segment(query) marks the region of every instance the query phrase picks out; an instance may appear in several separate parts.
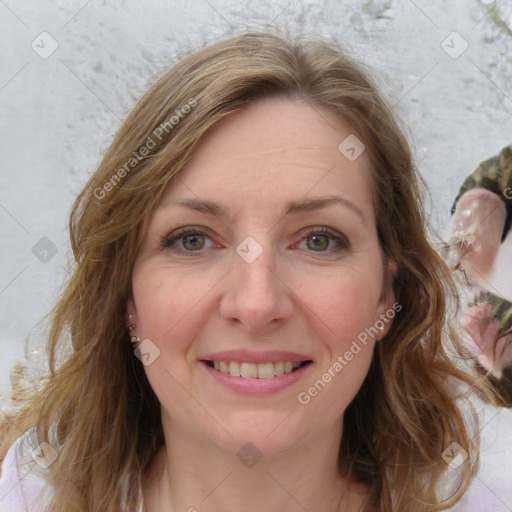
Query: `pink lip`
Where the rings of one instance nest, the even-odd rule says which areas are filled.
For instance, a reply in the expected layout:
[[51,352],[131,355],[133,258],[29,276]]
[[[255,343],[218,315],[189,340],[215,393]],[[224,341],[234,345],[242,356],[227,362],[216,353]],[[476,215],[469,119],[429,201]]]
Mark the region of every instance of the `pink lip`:
[[281,362],[299,362],[310,361],[313,359],[306,355],[283,351],[252,352],[247,350],[229,350],[211,354],[200,358],[201,361],[236,362],[242,363],[243,362],[254,363],[258,364],[272,362],[272,363]]
[[[202,361],[199,365],[204,368],[210,375],[216,381],[230,389],[239,393],[246,394],[271,394],[282,390],[292,385],[302,378],[312,364],[307,364],[289,373],[265,379],[263,378],[250,378],[236,377],[222,373],[212,368]],[[265,362],[269,362],[267,359]]]

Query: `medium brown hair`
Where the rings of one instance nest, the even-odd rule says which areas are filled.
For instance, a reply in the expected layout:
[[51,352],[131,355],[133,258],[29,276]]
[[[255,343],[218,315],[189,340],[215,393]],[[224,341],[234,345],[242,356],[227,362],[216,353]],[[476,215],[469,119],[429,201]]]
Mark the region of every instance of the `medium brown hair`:
[[[59,456],[49,470],[54,487],[53,509],[61,511],[136,511],[140,498],[140,478],[163,441],[159,403],[130,345],[125,323],[125,305],[131,294],[131,273],[145,228],[167,185],[181,171],[205,134],[224,117],[257,98],[282,95],[343,115],[366,146],[380,243],[386,256],[396,259],[399,268],[392,284],[397,302],[404,307],[396,316],[390,331],[374,352],[371,368],[358,394],[346,410],[338,470],[369,486],[370,492],[364,510],[407,512],[446,509],[467,489],[476,469],[477,445],[449,389],[486,388],[453,363],[447,349],[457,356],[463,355],[447,315],[449,298],[455,293],[449,270],[427,240],[425,216],[421,204],[421,183],[406,140],[389,107],[366,72],[334,44],[306,39],[295,40],[266,32],[233,37],[203,49],[181,60],[146,93],[124,122],[98,168],[76,200],[70,218],[71,247],[76,260],[71,277],[53,312],[49,344],[50,374],[44,386],[16,418],[14,431],[20,432],[36,425],[40,441],[48,439],[51,425],[58,425]],[[471,455],[460,469],[460,488],[451,500],[441,504],[438,490],[448,466],[441,456],[444,449],[455,441]],[[153,133],[185,105],[195,103],[192,109],[154,140],[155,146],[132,167],[130,161]],[[61,363],[62,353],[70,353]]]

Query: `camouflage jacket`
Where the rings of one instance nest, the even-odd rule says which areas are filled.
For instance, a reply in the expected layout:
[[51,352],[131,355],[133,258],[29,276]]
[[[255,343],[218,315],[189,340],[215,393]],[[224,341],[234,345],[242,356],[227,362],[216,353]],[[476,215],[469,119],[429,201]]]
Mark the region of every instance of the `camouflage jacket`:
[[[506,204],[506,219],[502,238],[502,242],[509,233],[512,219],[512,145],[504,148],[498,155],[491,158],[480,163],[477,169],[466,178],[461,187],[452,207],[452,214],[454,213],[457,203],[464,193],[475,188],[483,188],[492,192],[500,196]],[[492,315],[500,319],[500,335],[504,335],[512,332],[512,304],[504,299],[491,294],[490,301],[493,307]]]
[[509,231],[512,218],[512,145],[504,148],[498,155],[491,158],[480,163],[477,169],[466,178],[461,187],[452,207],[451,213],[453,214],[457,203],[464,193],[473,188],[484,188],[496,194],[502,198],[505,203],[507,211],[507,215],[502,240],[503,240]]

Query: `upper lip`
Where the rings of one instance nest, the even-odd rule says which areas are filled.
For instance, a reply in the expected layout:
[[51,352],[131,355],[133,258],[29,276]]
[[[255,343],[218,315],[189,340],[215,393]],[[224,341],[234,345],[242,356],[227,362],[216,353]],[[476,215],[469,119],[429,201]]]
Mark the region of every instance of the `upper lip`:
[[228,350],[225,351],[213,353],[200,358],[200,360],[206,361],[231,362],[245,362],[258,364],[272,362],[272,363],[281,362],[299,362],[310,361],[313,359],[307,355],[285,351],[273,351],[257,352],[245,350]]

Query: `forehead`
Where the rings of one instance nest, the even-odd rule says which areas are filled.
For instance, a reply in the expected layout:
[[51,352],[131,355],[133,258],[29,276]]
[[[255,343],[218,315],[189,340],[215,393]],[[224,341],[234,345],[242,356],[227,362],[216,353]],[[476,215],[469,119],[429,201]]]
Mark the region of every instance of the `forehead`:
[[354,160],[349,159],[339,147],[347,137],[354,137],[354,132],[350,124],[342,117],[324,108],[287,98],[282,97],[258,100],[231,114],[215,126],[203,139],[188,163],[164,193],[163,202],[178,198],[194,198],[209,199],[233,206],[243,197],[244,203],[237,206],[257,209],[258,205],[287,202],[308,196],[341,195],[356,203],[371,217],[373,210],[367,158],[364,152]]

